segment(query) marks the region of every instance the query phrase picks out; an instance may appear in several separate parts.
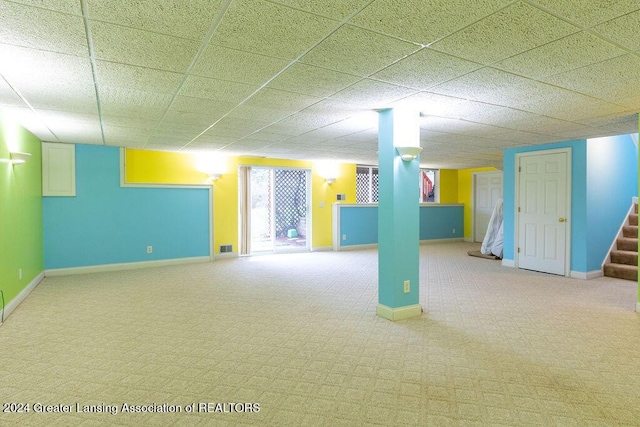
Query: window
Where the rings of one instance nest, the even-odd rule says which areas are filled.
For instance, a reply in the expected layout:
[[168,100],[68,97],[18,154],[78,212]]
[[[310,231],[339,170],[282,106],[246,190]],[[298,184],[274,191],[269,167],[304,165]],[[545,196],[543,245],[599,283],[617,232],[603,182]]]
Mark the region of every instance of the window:
[[[378,168],[373,166],[364,166],[358,165],[356,171],[356,203],[378,203]],[[439,171],[434,169],[420,169],[419,178],[420,197],[419,201],[422,203],[439,201],[437,178]]]
[[369,166],[357,166],[356,173],[356,203],[378,203],[378,168]]

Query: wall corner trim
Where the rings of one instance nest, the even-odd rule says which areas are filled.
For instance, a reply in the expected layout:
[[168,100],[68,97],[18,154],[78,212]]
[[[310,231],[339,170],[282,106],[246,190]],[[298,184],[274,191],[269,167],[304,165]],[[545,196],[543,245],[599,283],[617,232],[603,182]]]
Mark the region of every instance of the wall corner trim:
[[214,260],[219,259],[239,258],[239,254],[236,252],[229,252],[225,253],[219,253],[214,255]]
[[597,269],[599,270],[595,270],[587,272],[583,272],[573,271],[573,269],[570,273],[570,278],[583,279],[590,280],[599,277],[603,277],[604,273],[602,269]]
[[201,257],[193,257],[159,260],[138,262],[122,263],[88,266],[53,269],[48,269],[44,271],[44,276],[49,277],[82,274],[108,272],[120,271],[154,267],[176,265],[196,263],[202,263],[211,262],[210,256],[203,256]]
[[6,321],[7,318],[17,307],[32,291],[43,279],[46,276],[44,271],[38,274],[23,290],[8,303],[4,309],[4,313],[0,308],[0,313],[2,313],[2,318]]

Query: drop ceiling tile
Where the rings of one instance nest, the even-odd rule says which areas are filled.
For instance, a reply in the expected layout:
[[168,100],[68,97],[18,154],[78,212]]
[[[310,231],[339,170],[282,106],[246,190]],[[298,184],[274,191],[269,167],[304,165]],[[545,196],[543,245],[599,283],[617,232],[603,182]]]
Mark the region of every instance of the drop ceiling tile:
[[105,105],[113,104],[120,105],[128,105],[147,108],[146,107],[162,109],[166,109],[169,105],[171,101],[171,95],[164,93],[146,91],[124,87],[110,86],[102,85],[99,90],[101,103]]
[[179,94],[183,96],[192,97],[203,98],[234,103],[238,103],[246,98],[258,89],[258,85],[253,85],[213,79],[190,75],[187,78],[181,88]]
[[129,128],[134,128],[146,130],[152,130],[156,128],[159,123],[158,120],[146,119],[133,116],[122,116],[104,115],[103,113],[102,118],[103,124],[106,126],[114,126]]
[[105,139],[109,145],[120,145],[115,143],[118,141],[121,143],[130,141],[133,143],[143,144],[147,142],[152,135],[153,131],[138,128],[134,128],[118,126],[113,126],[105,125],[104,128]]
[[517,55],[497,63],[494,67],[532,78],[539,78],[565,72],[609,59],[614,57],[623,55],[625,51],[591,34],[584,32],[580,32]]
[[393,107],[410,109],[418,111],[426,115],[429,115],[458,118],[462,116],[461,112],[466,101],[460,98],[438,94],[430,92],[419,92],[397,101],[392,104]]
[[147,144],[146,140],[133,139],[125,137],[122,138],[112,137],[105,140],[105,145],[109,146],[124,147],[135,149],[144,149]]
[[199,114],[201,113],[188,112],[171,109],[166,112],[163,122],[172,123],[193,125],[204,126],[208,126],[221,118],[222,114],[217,115],[209,114]]
[[243,119],[231,117],[225,117],[219,120],[216,124],[216,126],[247,131],[254,132],[265,127],[270,123],[248,118]]
[[389,65],[395,61],[421,48],[414,44],[401,41],[363,29],[348,25],[344,25],[303,57],[299,61],[308,64],[365,77]]
[[2,21],[0,28],[0,40],[4,43],[42,50],[75,55],[86,55],[88,51],[84,25],[82,17],[65,14],[49,10],[4,1],[0,3],[0,14]]
[[157,134],[163,135],[167,135],[190,139],[203,132],[207,129],[208,125],[198,125],[183,123],[162,122],[157,125],[154,129]]
[[[615,102],[620,98],[626,98],[640,96],[640,87],[637,83],[640,79],[640,58],[629,54],[578,69],[552,76],[542,79],[546,82],[574,91],[590,95],[597,98],[611,102]],[[637,104],[635,108],[640,108]]]
[[263,130],[253,133],[248,139],[252,140],[268,142],[278,142],[287,139],[287,135],[278,134],[270,132]]
[[[593,28],[595,32],[620,45],[636,53],[640,53],[640,37],[638,37],[638,29],[640,26],[640,10],[603,23]],[[636,3],[638,6],[640,9],[640,4]]]
[[416,93],[416,91],[411,89],[406,88],[372,80],[365,79],[330,97],[331,100],[341,102],[367,110],[371,110],[381,108],[387,108],[393,102]]
[[285,60],[227,48],[213,44],[209,44],[190,73],[198,76],[207,77],[221,80],[230,81],[252,85],[260,85],[264,83],[288,65],[289,61]]
[[0,110],[7,114],[43,141],[48,141],[55,142],[59,140],[51,133],[42,116],[34,112],[29,108],[25,107],[7,106],[1,106]]
[[250,100],[236,107],[228,113],[227,117],[232,117],[244,119],[248,117],[265,122],[270,122],[268,123],[276,122],[292,114],[291,112],[271,109],[267,107],[258,106]]
[[199,48],[199,43],[195,41],[171,36],[94,21],[91,29],[96,59],[119,63],[176,72],[186,72]]
[[68,14],[75,15],[82,15],[81,3],[76,0],[11,0],[15,3],[20,3],[26,5],[38,7],[43,9],[47,9]]
[[144,146],[144,149],[148,150],[157,151],[172,151],[170,152],[178,151],[185,145],[179,141],[165,140],[158,140],[149,143]]
[[182,81],[183,75],[179,73],[172,72],[105,61],[96,61],[97,79],[99,86],[123,87],[146,91],[170,94],[174,94]]
[[519,2],[505,9],[431,45],[433,49],[473,61],[485,64],[490,64],[574,33],[581,29],[523,2]]
[[213,117],[212,122],[218,119],[230,111],[235,106],[233,103],[209,99],[181,96],[177,96],[173,101],[170,108],[173,111],[192,112]]
[[495,12],[512,2],[511,0],[475,0],[471,2],[467,0],[430,0],[427,6],[423,0],[376,0],[350,22],[377,31],[411,41],[426,45],[466,27],[474,22]]
[[160,120],[163,116],[167,108],[153,108],[149,106],[139,106],[130,104],[114,103],[106,103],[101,100],[101,114],[109,116],[124,116],[135,117],[141,119],[156,120]]
[[280,90],[266,88],[261,90],[252,97],[250,101],[252,106],[284,111],[288,111],[292,113],[305,108],[321,100],[320,98],[307,95],[302,95]]
[[152,32],[193,39],[200,41],[207,33],[213,20],[220,9],[221,0],[191,0],[187,2],[181,0],[145,1],[134,1],[118,0],[114,1],[94,0],[88,0],[88,15],[91,20],[102,21]]
[[216,125],[206,131],[204,135],[209,136],[218,137],[239,139],[251,135],[252,131],[234,128],[229,128],[218,126]]
[[381,71],[373,75],[372,78],[399,85],[420,89],[425,89],[452,79],[482,67],[481,65],[429,49],[425,48],[393,64]]
[[24,107],[25,105],[22,100],[16,93],[7,83],[0,75],[0,104],[10,106]]
[[338,20],[342,20],[355,12],[365,5],[370,0],[324,0],[321,2],[317,2],[305,0],[275,0],[273,1],[293,8],[304,10],[311,13],[324,16]]
[[220,144],[209,142],[204,142],[194,141],[194,142],[185,147],[184,150],[186,152],[192,152],[197,153],[217,151],[223,149],[225,146],[225,144]]
[[581,26],[590,27],[628,13],[638,10],[639,6],[637,0],[564,0],[560,1],[556,0],[534,0],[537,4]]
[[216,31],[212,40],[214,44],[230,48],[282,58],[294,59],[333,31],[339,22],[265,1],[259,0],[235,0],[229,7]]
[[300,63],[296,63],[279,75],[269,83],[268,87],[276,89],[286,90],[292,92],[320,97],[326,97],[362,79],[356,76]]
[[76,125],[72,127],[53,127],[52,130],[59,138],[61,142],[72,143],[102,145],[103,143],[102,132],[100,126],[96,124],[86,124],[84,125]]

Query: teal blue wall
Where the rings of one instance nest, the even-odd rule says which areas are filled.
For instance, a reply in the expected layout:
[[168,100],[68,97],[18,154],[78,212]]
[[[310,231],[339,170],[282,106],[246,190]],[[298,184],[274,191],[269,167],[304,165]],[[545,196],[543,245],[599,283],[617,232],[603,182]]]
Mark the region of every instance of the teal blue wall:
[[587,230],[587,272],[600,269],[611,245],[632,204],[632,198],[638,196],[638,186],[637,149],[630,135],[621,135],[587,140]]
[[585,273],[599,269],[616,234],[631,204],[632,197],[637,196],[638,188],[637,150],[630,135],[573,141],[504,150],[504,259],[514,260],[515,242],[515,175],[516,171],[515,156],[519,153],[570,147],[572,151],[571,234],[571,270]]
[[[419,207],[419,237],[420,241],[440,239],[462,238],[464,230],[464,206],[431,205]],[[346,239],[340,242],[341,246],[349,246],[373,244],[378,244],[378,230],[377,226],[378,216],[378,206],[343,206],[340,210],[340,238],[346,234]],[[451,231],[455,229],[455,234]]]
[[[120,188],[119,148],[102,146],[76,145],[76,197],[43,197],[44,250],[44,269],[64,268],[192,257],[210,256],[209,242],[209,190],[201,188]],[[145,248],[149,245],[153,246],[153,254],[147,254]]]
[[504,238],[503,257],[507,260],[514,260],[515,244],[515,176],[516,172],[515,155],[520,153],[562,148],[572,148],[572,169],[571,178],[572,182],[571,209],[571,270],[581,272],[587,272],[587,242],[586,238],[587,228],[586,176],[587,157],[586,140],[576,140],[557,143],[510,149],[505,150],[503,154],[503,179]]

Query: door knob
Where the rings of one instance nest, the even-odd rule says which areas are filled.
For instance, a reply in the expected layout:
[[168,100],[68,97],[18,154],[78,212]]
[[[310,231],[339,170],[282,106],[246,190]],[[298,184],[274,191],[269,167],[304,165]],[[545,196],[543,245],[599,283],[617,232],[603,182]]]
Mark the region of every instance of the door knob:
[[561,222],[565,222],[565,218],[559,218],[558,221]]

